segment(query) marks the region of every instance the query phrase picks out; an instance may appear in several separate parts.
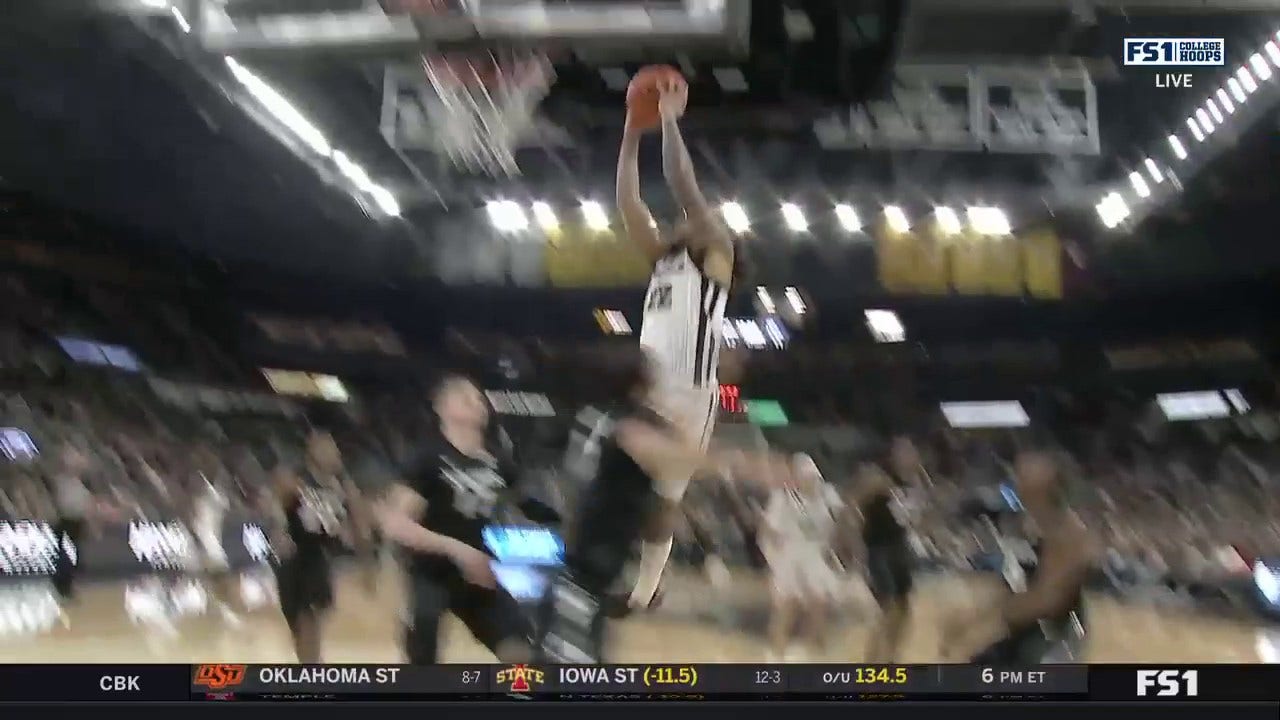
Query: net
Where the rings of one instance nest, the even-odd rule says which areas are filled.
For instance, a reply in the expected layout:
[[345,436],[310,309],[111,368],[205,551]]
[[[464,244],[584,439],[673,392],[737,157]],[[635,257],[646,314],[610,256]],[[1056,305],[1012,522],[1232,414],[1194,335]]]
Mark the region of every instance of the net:
[[532,51],[503,50],[474,54],[430,56],[424,57],[423,65],[435,96],[424,105],[440,148],[458,167],[474,172],[512,176],[520,173],[515,156],[515,147],[532,126],[535,109],[548,92],[555,75],[551,62],[544,54]]

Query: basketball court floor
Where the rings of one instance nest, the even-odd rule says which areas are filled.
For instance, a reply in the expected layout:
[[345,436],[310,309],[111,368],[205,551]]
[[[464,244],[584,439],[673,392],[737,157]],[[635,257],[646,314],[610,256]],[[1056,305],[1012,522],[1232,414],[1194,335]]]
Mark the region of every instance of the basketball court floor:
[[[157,579],[84,586],[76,600],[61,608],[47,582],[0,584],[0,663],[293,662],[288,635],[274,601],[270,576],[258,572],[241,575],[230,590],[232,610],[225,610],[205,585],[196,581],[161,582]],[[759,632],[745,632],[742,612],[762,619],[767,602],[766,584],[758,577],[737,577],[718,589],[690,576],[669,580],[662,610],[615,624],[615,661],[758,662],[766,658],[766,645]],[[1087,659],[1096,662],[1280,662],[1280,629],[1184,611],[1125,605],[1096,596],[1090,602],[1091,636]],[[399,663],[398,637],[401,597],[397,574],[387,569],[371,593],[354,573],[339,577],[337,602],[324,631],[324,655],[329,662]],[[924,581],[914,597],[918,612],[908,637],[904,662],[933,662],[939,659],[934,627],[960,596],[976,603],[982,592],[953,577]],[[833,622],[827,647],[801,658],[808,661],[857,662],[865,639],[865,622],[846,612],[846,618]],[[485,662],[493,659],[451,620],[446,661]]]

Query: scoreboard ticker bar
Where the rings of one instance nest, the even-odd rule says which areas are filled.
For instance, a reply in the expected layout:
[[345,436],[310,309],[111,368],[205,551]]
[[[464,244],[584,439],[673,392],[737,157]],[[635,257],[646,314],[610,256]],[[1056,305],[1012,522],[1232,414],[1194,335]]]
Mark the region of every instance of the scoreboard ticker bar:
[[1150,666],[1117,665],[1051,665],[1020,667],[993,667],[973,665],[887,665],[646,664],[581,666],[559,665],[214,665],[0,665],[0,700],[27,702],[231,700],[499,700],[512,697],[555,700],[755,699],[880,701],[899,700],[978,700],[1275,702],[1280,688],[1280,669],[1273,665]]

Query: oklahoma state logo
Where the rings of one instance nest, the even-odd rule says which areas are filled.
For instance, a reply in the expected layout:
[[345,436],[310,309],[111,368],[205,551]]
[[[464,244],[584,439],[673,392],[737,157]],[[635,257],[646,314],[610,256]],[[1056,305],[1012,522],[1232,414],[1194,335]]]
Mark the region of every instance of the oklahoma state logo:
[[529,692],[534,686],[544,682],[544,673],[536,668],[531,668],[524,664],[517,664],[508,669],[500,671],[496,674],[496,679],[499,684],[509,684],[509,692]]
[[246,666],[237,664],[202,664],[197,667],[192,684],[214,690],[218,690],[238,686],[244,679]]

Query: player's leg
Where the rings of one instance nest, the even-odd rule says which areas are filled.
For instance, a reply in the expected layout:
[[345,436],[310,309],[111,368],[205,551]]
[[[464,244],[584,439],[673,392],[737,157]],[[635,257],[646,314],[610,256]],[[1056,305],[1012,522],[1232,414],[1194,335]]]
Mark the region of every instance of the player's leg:
[[813,647],[819,649],[825,648],[832,605],[837,594],[837,575],[822,553],[816,551],[806,564],[801,607],[801,622],[800,635]]
[[641,549],[636,581],[628,603],[631,608],[647,608],[652,606],[659,597],[659,585],[674,543],[674,534],[682,513],[678,498],[658,497],[648,516],[642,535]]
[[449,590],[441,583],[428,578],[409,576],[408,581],[408,604],[403,641],[403,650],[407,662],[414,665],[433,664],[441,662],[442,617],[451,603]]
[[575,577],[572,569],[566,568],[552,578],[537,612],[533,645],[534,661],[548,663],[597,664],[605,661],[606,618],[600,601],[601,595],[583,586]]
[[[674,532],[679,518],[679,505],[695,468],[689,468],[689,474],[676,477],[654,478],[655,492],[664,499],[662,505],[654,515],[655,520],[642,539],[640,562],[636,582],[629,603],[632,608],[645,608],[651,605],[660,584],[662,574],[672,549]],[[671,407],[669,411],[678,430],[685,433],[703,448],[707,447],[713,430],[718,398],[716,394],[700,389],[693,389],[686,391],[672,391],[667,393],[666,401]]]
[[502,587],[486,588],[473,585],[468,585],[455,589],[451,597],[450,610],[468,629],[475,638],[495,655],[501,663],[527,663],[533,658],[530,643],[533,630],[518,602]]
[[771,590],[771,609],[768,627],[768,635],[770,650],[774,660],[784,660],[791,655],[791,645],[794,635],[801,590],[798,570],[790,553],[780,550],[769,559]]
[[321,625],[323,616],[332,604],[332,586],[327,567],[314,567],[310,564],[286,560],[277,570],[278,594],[281,610],[290,631],[297,659],[301,663],[321,663]]
[[873,626],[866,651],[866,662],[894,662],[909,617],[909,599],[913,584],[909,563],[902,548],[868,548],[867,560],[869,584],[873,594],[880,606],[881,614],[879,621]]

